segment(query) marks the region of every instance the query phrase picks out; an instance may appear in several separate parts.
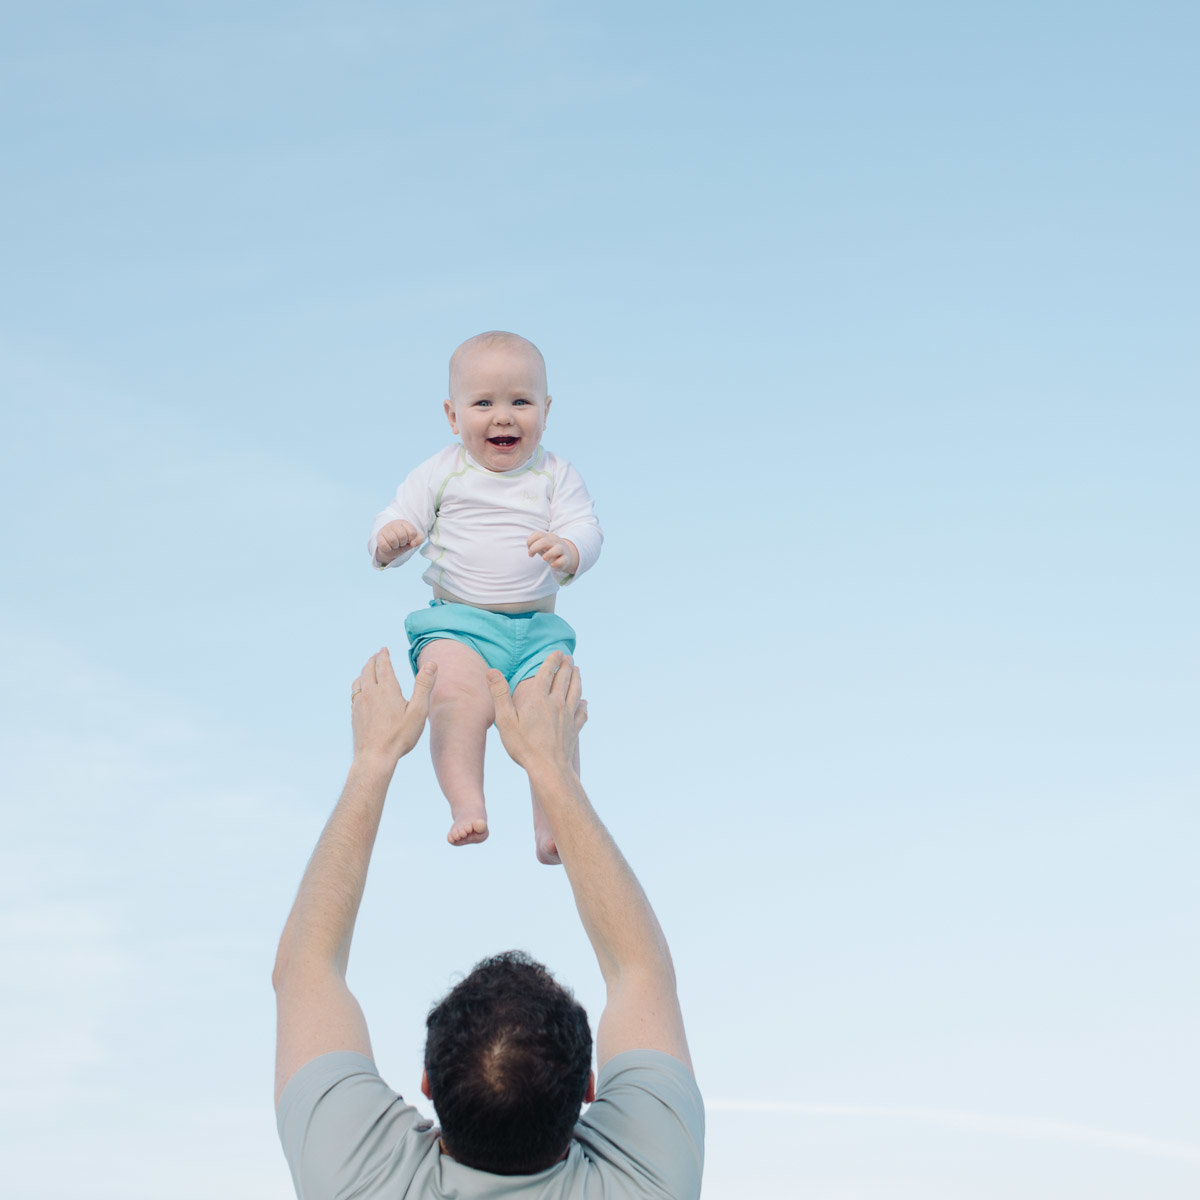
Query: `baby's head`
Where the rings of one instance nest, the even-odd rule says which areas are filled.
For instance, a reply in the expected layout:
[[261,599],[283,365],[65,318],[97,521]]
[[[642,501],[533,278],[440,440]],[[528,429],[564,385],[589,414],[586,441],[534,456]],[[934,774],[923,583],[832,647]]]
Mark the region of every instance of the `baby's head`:
[[452,431],[459,436],[469,456],[490,471],[503,472],[522,466],[532,457],[540,441],[551,399],[547,392],[545,362],[539,350],[528,340],[510,332],[489,331],[470,338],[456,349],[450,360],[449,396],[443,403]]

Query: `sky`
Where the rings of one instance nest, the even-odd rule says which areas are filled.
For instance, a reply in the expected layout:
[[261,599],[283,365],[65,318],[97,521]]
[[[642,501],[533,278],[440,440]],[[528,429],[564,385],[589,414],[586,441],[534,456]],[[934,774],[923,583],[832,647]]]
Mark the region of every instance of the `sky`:
[[[590,705],[582,749],[584,784],[654,901],[674,952],[692,1052],[709,1111],[705,1200],[1184,1199],[1200,1189],[1197,730],[1198,297],[1197,10],[1186,3],[675,3],[89,2],[0,6],[0,486],[3,490],[0,931],[8,965],[0,995],[0,1171],[21,1200],[285,1199],[292,1194],[271,1115],[274,948],[301,872],[349,766],[348,685],[376,648],[403,649],[403,617],[428,599],[418,568],[372,573],[364,549],[371,521],[409,469],[450,441],[441,405],[452,348],[483,328],[516,329],[544,350],[554,402],[545,441],[587,480],[607,537],[600,563],[561,595]],[[424,743],[397,769],[349,968],[385,1079],[416,1098],[426,1010],[478,957],[515,946],[541,957],[596,1015],[601,983],[562,873],[534,862],[526,787],[495,741],[488,750],[489,842],[454,850]]]

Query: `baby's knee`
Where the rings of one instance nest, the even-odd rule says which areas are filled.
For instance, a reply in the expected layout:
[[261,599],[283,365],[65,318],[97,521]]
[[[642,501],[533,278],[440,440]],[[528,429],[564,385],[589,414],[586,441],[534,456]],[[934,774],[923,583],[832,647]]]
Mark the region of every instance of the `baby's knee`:
[[438,676],[429,701],[431,718],[447,714],[454,716],[475,715],[485,719],[490,725],[494,717],[494,703],[483,675],[477,680],[462,677],[446,678]]

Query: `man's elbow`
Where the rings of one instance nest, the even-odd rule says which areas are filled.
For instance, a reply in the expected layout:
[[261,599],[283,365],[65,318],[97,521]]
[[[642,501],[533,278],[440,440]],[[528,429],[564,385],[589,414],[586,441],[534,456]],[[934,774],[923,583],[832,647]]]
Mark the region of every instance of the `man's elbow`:
[[640,992],[676,995],[678,985],[672,961],[669,956],[627,965],[604,978],[610,994],[623,988]]
[[276,955],[271,975],[272,985],[276,993],[288,982],[296,978],[304,968],[304,964],[291,949],[281,942]]
[[306,989],[332,977],[344,978],[344,971],[327,959],[302,952],[297,953],[281,944],[276,956],[271,978],[273,988],[277,994],[285,987],[294,987]]

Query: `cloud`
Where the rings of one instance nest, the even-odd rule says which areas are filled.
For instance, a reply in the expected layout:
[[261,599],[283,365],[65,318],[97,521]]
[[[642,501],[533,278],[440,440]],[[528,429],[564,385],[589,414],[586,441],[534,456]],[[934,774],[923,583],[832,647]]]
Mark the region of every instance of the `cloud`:
[[1020,1138],[1030,1138],[1096,1146],[1160,1158],[1200,1162],[1200,1146],[1089,1126],[1081,1123],[933,1108],[800,1103],[746,1099],[706,1099],[708,1112],[721,1112],[912,1121],[965,1131]]

